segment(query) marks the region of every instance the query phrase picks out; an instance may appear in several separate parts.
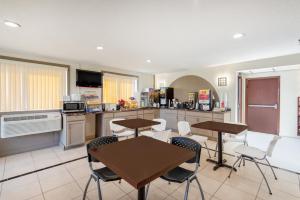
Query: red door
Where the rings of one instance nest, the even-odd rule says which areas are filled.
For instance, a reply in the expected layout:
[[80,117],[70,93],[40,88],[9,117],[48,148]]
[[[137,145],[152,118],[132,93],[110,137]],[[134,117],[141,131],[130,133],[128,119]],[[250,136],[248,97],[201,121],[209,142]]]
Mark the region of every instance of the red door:
[[246,121],[249,130],[254,131],[267,133],[274,134],[279,134],[279,119],[280,109],[279,105],[280,93],[280,77],[267,77],[266,78],[262,78],[246,79]]

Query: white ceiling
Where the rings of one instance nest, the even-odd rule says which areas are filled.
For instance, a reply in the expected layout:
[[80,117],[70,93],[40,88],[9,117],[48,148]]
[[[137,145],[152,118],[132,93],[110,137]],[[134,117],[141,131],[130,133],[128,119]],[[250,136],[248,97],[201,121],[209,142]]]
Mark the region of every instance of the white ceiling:
[[[0,0],[0,48],[12,51],[24,52],[45,57],[69,60],[80,63],[91,63],[138,71],[155,72],[163,72],[203,67],[296,53],[300,53],[300,45],[296,42],[300,37],[300,0],[294,0],[41,0]],[[17,30],[3,25],[3,20],[11,20],[19,23],[23,26]],[[237,32],[245,33],[246,37],[235,41],[232,36]],[[95,50],[97,45],[103,45],[104,51]],[[153,63],[147,63],[146,59],[151,59]]]

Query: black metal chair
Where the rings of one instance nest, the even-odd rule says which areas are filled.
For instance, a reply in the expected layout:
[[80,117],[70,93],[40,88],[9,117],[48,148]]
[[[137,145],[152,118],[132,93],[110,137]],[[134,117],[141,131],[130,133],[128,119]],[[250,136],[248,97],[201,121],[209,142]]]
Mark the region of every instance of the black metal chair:
[[[191,159],[185,162],[188,163],[194,163],[196,164],[195,169],[194,171],[189,170],[181,167],[179,166],[171,170],[161,177],[163,179],[169,182],[170,183],[171,182],[182,183],[186,181],[187,183],[184,198],[184,200],[188,200],[188,195],[190,183],[195,180],[197,182],[200,192],[202,199],[203,200],[205,199],[203,191],[199,181],[196,175],[197,172],[200,165],[201,146],[200,143],[196,142],[196,141],[189,138],[183,137],[172,137],[170,143],[173,145],[175,145],[195,152],[195,156]],[[148,184],[146,190],[146,198],[149,190],[150,184]]]
[[[108,182],[112,181],[121,180],[122,179],[118,176],[112,171],[109,168],[105,167],[98,169],[93,169],[92,163],[95,162],[100,162],[94,158],[88,153],[88,158],[89,166],[92,172],[84,191],[83,200],[85,200],[86,196],[87,190],[92,179],[97,182],[97,185],[99,200],[102,200],[102,197],[100,185],[100,179],[104,182]],[[89,150],[94,148],[98,148],[105,145],[113,143],[118,142],[118,138],[114,136],[107,136],[105,137],[100,137],[93,140],[89,143],[87,145],[87,152],[89,152]]]

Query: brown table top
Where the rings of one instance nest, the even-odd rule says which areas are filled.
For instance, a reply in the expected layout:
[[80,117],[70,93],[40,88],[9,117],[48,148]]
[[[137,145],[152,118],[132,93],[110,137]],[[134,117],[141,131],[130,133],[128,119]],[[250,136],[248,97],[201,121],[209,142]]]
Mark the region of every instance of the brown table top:
[[207,122],[196,123],[198,124],[193,124],[192,127],[197,128],[198,128],[215,131],[229,133],[233,134],[237,134],[240,133],[248,128],[248,126],[239,124],[227,123],[212,121],[205,121]]
[[121,177],[133,186],[138,189],[144,186],[153,180],[159,177],[177,166],[190,159],[195,155],[194,152],[163,142],[148,137],[142,136],[136,138],[124,140],[101,147],[98,149],[93,149],[89,151],[92,156],[104,164]]
[[129,119],[117,121],[114,121],[112,122],[118,125],[124,126],[124,127],[132,129],[141,128],[147,127],[160,124],[160,122],[138,118],[136,119]]

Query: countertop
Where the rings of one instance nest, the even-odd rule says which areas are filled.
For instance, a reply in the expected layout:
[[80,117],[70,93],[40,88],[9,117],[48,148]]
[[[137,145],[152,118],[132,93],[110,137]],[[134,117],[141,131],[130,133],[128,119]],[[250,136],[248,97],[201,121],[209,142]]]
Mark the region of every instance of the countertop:
[[106,111],[96,112],[92,112],[88,113],[84,112],[76,113],[62,113],[67,115],[82,114],[100,114],[111,113],[128,112],[133,111],[150,110],[154,109],[158,110],[162,109],[163,110],[171,110],[182,111],[195,112],[212,113],[220,113],[218,114],[227,113],[231,111],[202,111],[198,110],[184,109],[165,108],[148,107],[145,107],[141,108],[132,109],[122,110]]

